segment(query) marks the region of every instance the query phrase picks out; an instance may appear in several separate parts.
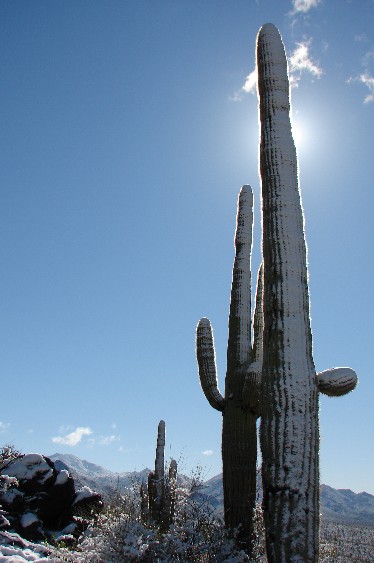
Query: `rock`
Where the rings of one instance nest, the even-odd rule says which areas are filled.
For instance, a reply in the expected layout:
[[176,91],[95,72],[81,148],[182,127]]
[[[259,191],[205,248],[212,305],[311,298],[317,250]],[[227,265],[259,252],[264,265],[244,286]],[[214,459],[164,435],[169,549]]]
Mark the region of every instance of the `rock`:
[[67,532],[76,536],[84,530],[87,525],[85,519],[100,511],[103,505],[101,496],[87,487],[76,492],[73,479],[66,469],[57,469],[52,460],[39,454],[26,454],[11,460],[0,466],[0,477],[7,485],[0,488],[0,502],[3,527],[6,527],[28,540],[35,541],[61,536],[64,530],[64,536]]
[[76,492],[73,503],[74,509],[74,513],[80,516],[84,517],[88,517],[92,515],[92,513],[96,513],[100,511],[102,507],[102,499],[101,495],[91,490],[88,486],[85,486]]

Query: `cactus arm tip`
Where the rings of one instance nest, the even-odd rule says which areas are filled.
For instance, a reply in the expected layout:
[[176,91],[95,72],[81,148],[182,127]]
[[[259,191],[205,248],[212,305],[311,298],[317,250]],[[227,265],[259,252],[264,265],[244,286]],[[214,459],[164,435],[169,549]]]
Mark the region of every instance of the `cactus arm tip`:
[[243,388],[242,399],[243,397],[243,406],[245,409],[250,411],[257,416],[257,417],[261,415],[261,405],[260,396],[261,384],[262,366],[262,362],[252,362],[249,366],[246,372]]
[[202,318],[197,325],[196,336],[196,350],[199,372],[200,384],[207,399],[211,406],[217,410],[222,412],[224,408],[224,399],[218,388],[217,374],[215,358],[213,334],[210,322],[207,318]]
[[243,185],[239,193],[239,198],[246,198],[249,202],[250,205],[252,205],[253,201],[253,191],[251,185],[247,184]]
[[279,48],[281,53],[285,52],[284,51],[284,47],[281,35],[279,30],[274,24],[270,23],[265,23],[260,29],[258,33],[257,40],[257,46],[263,45],[271,43],[271,48],[273,56],[277,48]]
[[317,373],[318,390],[322,393],[331,397],[337,397],[342,396],[354,390],[358,382],[358,378],[356,373],[353,369],[346,367],[342,367],[338,368],[333,368]]
[[269,22],[262,25],[259,31],[259,35],[273,34],[280,35],[280,33],[277,27],[272,23],[269,23]]

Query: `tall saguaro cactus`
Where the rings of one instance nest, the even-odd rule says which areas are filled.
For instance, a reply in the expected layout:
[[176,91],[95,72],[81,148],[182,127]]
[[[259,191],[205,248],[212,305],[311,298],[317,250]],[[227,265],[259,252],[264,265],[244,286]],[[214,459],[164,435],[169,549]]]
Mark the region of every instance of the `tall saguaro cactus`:
[[273,24],[266,24],[260,30],[257,41],[257,58],[260,122],[261,129],[260,150],[260,168],[262,184],[264,290],[263,297],[264,332],[263,337],[263,361],[261,403],[261,431],[263,502],[268,562],[318,561],[319,497],[319,458],[318,391],[334,396],[342,395],[356,387],[357,375],[348,368],[336,368],[317,375],[312,357],[312,337],[310,325],[307,262],[302,209],[299,189],[296,153],[292,135],[289,113],[289,85],[285,52],[279,32]]
[[[224,398],[218,388],[212,328],[207,318],[200,319],[197,327],[196,347],[200,381],[205,395],[211,406],[223,414],[222,449],[225,524],[230,529],[240,527],[239,542],[245,549],[250,550],[251,537],[253,532],[252,517],[256,495],[256,465],[257,449],[256,420],[258,416],[258,407],[261,366],[260,339],[262,335],[260,330],[255,330],[253,347],[251,343],[251,263],[253,208],[253,195],[250,186],[243,186],[239,195],[235,244],[236,254],[234,263],[232,280],[227,357],[227,367]],[[261,323],[255,322],[255,328],[259,329]]]

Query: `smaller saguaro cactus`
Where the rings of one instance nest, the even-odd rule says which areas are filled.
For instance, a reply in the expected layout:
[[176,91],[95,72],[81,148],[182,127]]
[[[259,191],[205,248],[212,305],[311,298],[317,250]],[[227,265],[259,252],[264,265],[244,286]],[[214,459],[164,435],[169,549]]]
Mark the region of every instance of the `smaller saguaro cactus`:
[[210,322],[207,318],[202,318],[198,324],[196,334],[196,349],[201,387],[210,405],[221,413],[223,418],[222,445],[224,504],[225,526],[232,531],[238,529],[237,542],[240,547],[250,553],[253,535],[253,517],[256,495],[256,472],[257,450],[256,420],[260,414],[260,384],[262,365],[262,267],[259,273],[256,295],[256,308],[253,324],[253,340],[251,333],[251,259],[253,216],[253,194],[250,186],[246,185],[241,188],[238,201],[237,223],[235,237],[235,255],[232,278],[230,309],[228,328],[227,366],[225,382],[225,393],[223,397],[218,387],[213,334]]
[[175,498],[177,471],[177,462],[172,459],[169,466],[168,475],[165,476],[165,458],[164,454],[165,448],[165,422],[161,419],[158,428],[155,463],[155,470],[149,473],[147,486],[143,481],[140,488],[141,502],[141,510],[142,520],[148,522],[155,522],[160,528],[160,530],[167,530],[174,518],[175,508]]

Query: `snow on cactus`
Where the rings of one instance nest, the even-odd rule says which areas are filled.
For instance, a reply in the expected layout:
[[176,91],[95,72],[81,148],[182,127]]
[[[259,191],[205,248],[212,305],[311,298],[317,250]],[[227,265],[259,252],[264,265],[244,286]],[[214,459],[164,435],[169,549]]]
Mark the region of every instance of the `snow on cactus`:
[[354,389],[357,381],[356,374],[350,368],[339,368],[316,374],[312,353],[312,337],[310,323],[307,260],[302,207],[299,189],[296,152],[290,122],[289,84],[285,51],[279,32],[273,24],[265,24],[259,32],[257,42],[257,57],[260,127],[260,168],[262,187],[264,290],[263,297],[264,330],[263,337],[263,360],[261,402],[261,431],[263,502],[266,532],[267,556],[269,561],[318,561],[319,505],[319,453],[318,390],[335,397]]

